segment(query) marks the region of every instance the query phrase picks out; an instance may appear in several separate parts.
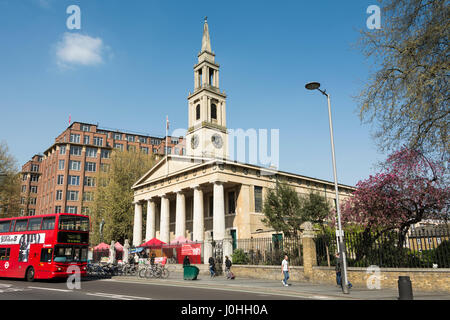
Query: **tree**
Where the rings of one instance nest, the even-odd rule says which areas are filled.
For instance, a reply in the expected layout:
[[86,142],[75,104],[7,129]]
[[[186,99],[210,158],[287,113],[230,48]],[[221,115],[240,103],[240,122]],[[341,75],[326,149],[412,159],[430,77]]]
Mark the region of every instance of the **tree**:
[[133,215],[134,217],[133,194],[132,185],[143,175],[152,168],[155,162],[154,158],[142,153],[133,151],[123,151],[115,150],[112,154],[109,168],[105,168],[98,173],[97,177],[98,185],[94,197],[92,223],[94,234],[92,238],[92,243],[97,243],[100,241],[99,226],[103,218],[105,223],[103,230],[103,241],[108,243],[114,240],[123,243],[125,239],[130,239],[132,235]]
[[331,207],[326,198],[317,193],[311,192],[304,196],[299,196],[295,189],[286,184],[277,182],[276,187],[268,190],[263,206],[263,213],[266,215],[262,222],[269,226],[273,227],[278,232],[282,231],[287,236],[297,236],[300,231],[301,224],[307,221],[323,225],[330,215]]
[[0,214],[4,217],[19,216],[20,212],[20,177],[15,159],[9,152],[6,142],[1,142],[0,145]]
[[448,127],[450,119],[448,76],[450,62],[448,45],[450,29],[450,8],[447,0],[386,0],[381,14],[382,28],[378,30],[361,31],[360,44],[365,55],[373,59],[376,70],[372,72],[370,78],[358,97],[360,118],[364,122],[370,123],[377,122],[379,129],[375,133],[375,137],[382,151],[392,151],[406,144],[410,149],[419,150],[430,157],[443,162],[448,161],[450,149]]
[[[383,171],[363,181],[359,181],[356,186],[357,188],[352,197],[341,205],[342,222],[347,225],[356,224],[364,226],[363,239],[375,239],[383,233],[393,230],[398,230],[398,248],[402,247],[407,233],[411,225],[415,224],[425,219],[435,219],[446,220],[449,216],[450,188],[444,181],[444,168],[440,165],[427,159],[422,153],[404,147],[390,156],[383,165]],[[376,232],[376,236],[371,235],[371,232]]]

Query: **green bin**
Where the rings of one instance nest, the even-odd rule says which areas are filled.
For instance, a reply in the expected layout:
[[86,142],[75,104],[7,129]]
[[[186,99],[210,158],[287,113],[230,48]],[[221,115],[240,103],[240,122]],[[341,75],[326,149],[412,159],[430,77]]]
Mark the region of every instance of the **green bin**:
[[190,266],[185,266],[183,267],[184,271],[184,280],[196,280],[199,273],[199,269],[198,267],[189,265]]

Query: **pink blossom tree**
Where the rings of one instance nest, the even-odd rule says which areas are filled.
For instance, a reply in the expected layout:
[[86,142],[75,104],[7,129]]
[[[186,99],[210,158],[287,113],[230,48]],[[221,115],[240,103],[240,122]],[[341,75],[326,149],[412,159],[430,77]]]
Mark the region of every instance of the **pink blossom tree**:
[[342,222],[346,225],[358,225],[363,227],[366,235],[373,232],[379,235],[385,232],[393,230],[399,231],[398,248],[402,247],[410,226],[425,219],[432,219],[447,220],[449,216],[450,188],[445,178],[445,170],[441,165],[428,160],[420,152],[403,147],[402,149],[392,154],[382,165],[382,172],[376,174],[363,181],[359,181],[356,186],[357,188],[352,197],[341,205]]

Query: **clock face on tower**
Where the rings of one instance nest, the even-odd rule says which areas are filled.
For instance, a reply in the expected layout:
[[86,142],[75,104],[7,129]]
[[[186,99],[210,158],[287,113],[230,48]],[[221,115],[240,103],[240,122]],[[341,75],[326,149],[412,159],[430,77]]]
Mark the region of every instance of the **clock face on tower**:
[[217,134],[214,134],[213,136],[212,134],[211,141],[216,148],[221,148],[223,144],[223,142],[221,136]]
[[196,149],[199,143],[199,140],[197,135],[195,134],[194,134],[191,139],[191,147],[192,149]]

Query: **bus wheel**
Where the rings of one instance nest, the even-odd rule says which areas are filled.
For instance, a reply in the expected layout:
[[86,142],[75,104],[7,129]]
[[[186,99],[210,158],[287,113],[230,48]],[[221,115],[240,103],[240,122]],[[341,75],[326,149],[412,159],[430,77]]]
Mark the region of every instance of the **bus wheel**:
[[26,280],[29,282],[33,282],[34,280],[35,272],[33,267],[29,267],[26,272]]

